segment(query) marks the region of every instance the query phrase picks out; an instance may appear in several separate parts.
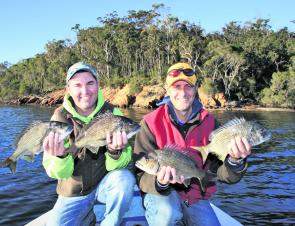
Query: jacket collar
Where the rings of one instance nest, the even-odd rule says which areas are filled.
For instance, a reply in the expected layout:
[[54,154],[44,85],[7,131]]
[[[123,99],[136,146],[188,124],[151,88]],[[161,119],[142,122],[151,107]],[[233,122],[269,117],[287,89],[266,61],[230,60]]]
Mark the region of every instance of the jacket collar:
[[63,103],[63,107],[71,114],[73,118],[79,119],[81,121],[85,124],[88,124],[102,107],[104,105],[105,101],[102,94],[102,92],[99,88],[98,93],[98,98],[96,107],[92,113],[86,117],[79,114],[76,110],[74,106],[74,103],[71,96],[68,94],[65,95]]
[[[165,105],[165,103],[168,107],[169,108],[169,112],[173,121],[179,125],[181,125],[185,124],[178,119],[176,114],[172,103],[170,99],[170,96],[166,96],[163,100],[155,104],[158,106]],[[202,104],[200,102],[196,97],[192,105],[192,112],[188,120],[188,122],[192,121],[196,121],[192,119],[198,118],[197,119],[200,117],[197,117],[202,108]]]

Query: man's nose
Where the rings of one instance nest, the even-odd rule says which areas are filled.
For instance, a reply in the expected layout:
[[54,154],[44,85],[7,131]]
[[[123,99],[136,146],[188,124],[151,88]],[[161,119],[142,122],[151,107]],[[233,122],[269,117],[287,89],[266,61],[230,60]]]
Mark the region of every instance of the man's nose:
[[88,89],[87,86],[82,86],[81,89],[81,93],[83,94],[87,94],[88,93]]
[[186,93],[186,89],[185,86],[181,86],[180,88],[179,86],[179,91],[183,93]]

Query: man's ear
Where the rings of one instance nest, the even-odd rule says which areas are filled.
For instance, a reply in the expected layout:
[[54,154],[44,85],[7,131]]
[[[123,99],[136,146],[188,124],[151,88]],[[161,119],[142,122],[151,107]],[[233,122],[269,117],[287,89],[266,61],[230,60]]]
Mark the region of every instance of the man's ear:
[[165,91],[168,92],[168,88],[169,88],[166,83],[164,86]]
[[68,82],[65,86],[65,90],[66,92],[64,93],[69,93],[69,85]]
[[170,89],[167,87],[165,87],[166,92],[166,96],[170,96]]

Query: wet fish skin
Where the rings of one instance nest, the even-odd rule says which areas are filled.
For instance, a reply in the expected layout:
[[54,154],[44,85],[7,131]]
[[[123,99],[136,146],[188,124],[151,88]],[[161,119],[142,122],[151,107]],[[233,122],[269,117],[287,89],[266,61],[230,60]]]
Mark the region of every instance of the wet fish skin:
[[19,137],[16,142],[16,146],[15,150],[12,155],[0,163],[1,168],[5,167],[9,167],[12,173],[16,173],[16,164],[19,158],[31,162],[34,160],[34,156],[38,154],[43,151],[42,144],[44,139],[49,133],[51,131],[61,134],[61,139],[66,138],[73,130],[72,126],[68,124],[60,122],[54,121],[48,122],[44,122],[36,121],[24,129]]
[[122,116],[114,115],[109,111],[99,115],[92,120],[89,124],[85,126],[76,139],[74,144],[70,148],[69,152],[74,152],[78,149],[83,147],[87,147],[91,152],[96,153],[98,152],[99,147],[106,145],[106,136],[108,132],[111,136],[115,132],[124,130],[127,134],[128,139],[135,135],[140,129],[140,125],[134,121],[126,117]]
[[202,157],[204,162],[205,162],[209,153],[212,153],[218,157],[222,161],[224,161],[227,155],[230,148],[231,139],[238,137],[245,137],[251,146],[255,146],[267,141],[271,138],[271,132],[262,126],[262,125],[255,121],[247,121],[243,118],[234,118],[219,128],[215,130],[210,134],[209,139],[210,143],[206,146],[198,147],[191,147],[201,152]]
[[184,176],[185,180],[183,184],[187,187],[190,185],[190,178],[196,178],[199,180],[203,193],[205,190],[205,186],[209,177],[205,177],[208,175],[205,171],[198,168],[197,167],[194,160],[187,155],[188,150],[180,148],[174,145],[169,145],[162,149],[158,149],[148,155],[148,157],[143,156],[143,157],[135,162],[135,166],[149,174],[153,175],[157,175],[157,174],[161,169],[161,167],[166,166],[170,166],[176,169],[176,182],[181,183],[180,176]]

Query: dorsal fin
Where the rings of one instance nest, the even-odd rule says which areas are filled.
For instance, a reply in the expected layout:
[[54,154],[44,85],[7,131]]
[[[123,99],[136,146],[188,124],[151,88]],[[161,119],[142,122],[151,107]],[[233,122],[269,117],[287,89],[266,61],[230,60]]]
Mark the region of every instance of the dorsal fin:
[[164,150],[168,150],[169,149],[170,150],[177,151],[181,152],[183,148],[176,144],[167,144],[169,145],[165,145],[163,149]]
[[242,117],[240,118],[235,117],[235,118],[229,121],[217,129],[211,132],[209,136],[209,141],[212,141],[215,136],[223,130],[233,126],[241,124],[245,122],[246,121],[245,118]]
[[186,155],[190,155],[190,152],[188,148],[179,146],[178,144],[167,144],[169,145],[165,145],[163,149],[164,150],[170,150],[179,152]]
[[106,110],[105,112],[97,114],[93,119],[92,121],[96,121],[106,117],[114,116],[114,115],[110,110]]

